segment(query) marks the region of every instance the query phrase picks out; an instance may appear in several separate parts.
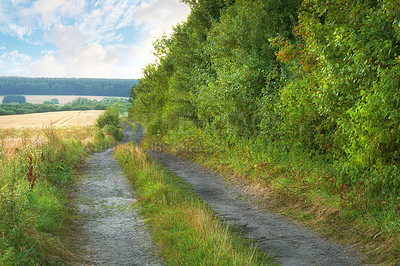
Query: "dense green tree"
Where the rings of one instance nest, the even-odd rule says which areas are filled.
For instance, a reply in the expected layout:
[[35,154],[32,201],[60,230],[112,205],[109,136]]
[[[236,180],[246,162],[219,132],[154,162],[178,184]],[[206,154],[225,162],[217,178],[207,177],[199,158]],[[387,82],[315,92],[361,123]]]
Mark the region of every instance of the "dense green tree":
[[377,189],[389,189],[393,192],[400,190],[400,171],[397,167],[400,157],[400,3],[396,0],[286,0],[282,1],[262,0],[213,1],[209,0],[184,0],[192,9],[187,21],[175,27],[172,36],[162,38],[155,43],[156,62],[147,66],[144,71],[144,78],[131,90],[132,114],[147,123],[150,134],[172,132],[183,123],[204,127],[226,139],[235,141],[244,138],[258,139],[267,145],[277,146],[286,151],[295,148],[303,149],[312,155],[322,155],[337,167],[344,182],[349,185],[360,181],[368,183]]
[[213,66],[218,77],[201,88],[198,98],[199,115],[208,123],[212,123],[217,130],[229,135],[248,136],[258,134],[261,121],[264,129],[271,128],[271,121],[275,118],[274,109],[280,84],[280,64],[276,59],[274,49],[270,44],[269,39],[281,35],[292,39],[292,28],[297,22],[297,11],[300,1],[239,1],[227,10],[220,22],[216,23],[211,32],[207,44],[207,51],[210,55]]
[[134,87],[131,94],[135,95],[131,112],[140,118],[149,123],[149,129],[155,132],[162,132],[168,128],[178,126],[182,119],[197,122],[197,112],[194,104],[197,92],[201,84],[205,84],[206,79],[212,74],[210,57],[205,52],[205,43],[209,29],[219,18],[222,10],[228,3],[222,0],[216,1],[184,1],[191,6],[191,13],[186,22],[176,26],[172,35],[170,38],[163,37],[155,42],[155,54],[158,58],[158,61],[147,66],[144,71],[144,78],[140,80],[136,88]]
[[397,163],[400,157],[400,111],[400,79],[399,75],[400,29],[398,22],[400,18],[400,2],[391,0],[375,1],[340,1],[306,0],[303,4],[298,32],[302,40],[302,47],[280,40],[280,56],[293,73],[292,78],[281,92],[281,101],[280,112],[284,114],[283,132],[295,142],[300,140],[306,147],[333,152],[342,163],[343,170],[349,177],[347,183],[355,182],[362,178],[361,171],[368,170],[378,177],[367,181],[375,183],[375,187],[396,189],[400,189],[400,179],[387,177],[398,171],[393,163]]
[[19,103],[21,104],[26,103],[26,99],[25,96],[19,95],[7,95],[6,97],[5,95],[2,101],[2,103]]

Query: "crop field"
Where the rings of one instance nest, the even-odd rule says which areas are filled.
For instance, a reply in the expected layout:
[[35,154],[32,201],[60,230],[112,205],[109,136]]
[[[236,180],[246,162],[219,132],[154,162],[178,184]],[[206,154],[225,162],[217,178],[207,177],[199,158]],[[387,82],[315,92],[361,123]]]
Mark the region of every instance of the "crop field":
[[57,112],[41,113],[18,115],[0,116],[0,129],[6,129],[13,128],[17,129],[46,127],[51,126],[55,127],[64,126],[87,126],[94,125],[97,118],[104,111],[100,110],[92,110],[88,111],[71,111]]

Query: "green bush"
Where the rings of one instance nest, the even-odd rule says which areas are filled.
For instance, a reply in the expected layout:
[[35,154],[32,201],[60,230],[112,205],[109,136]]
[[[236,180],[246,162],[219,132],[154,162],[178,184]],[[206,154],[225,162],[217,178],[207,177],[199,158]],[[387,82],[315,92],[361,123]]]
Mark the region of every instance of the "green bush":
[[19,95],[7,95],[9,96],[4,96],[3,101],[2,99],[2,103],[20,103],[18,104],[26,103],[26,99],[25,96]]
[[96,126],[100,128],[104,128],[107,125],[111,125],[117,128],[121,128],[122,124],[120,117],[120,113],[119,106],[116,104],[107,108],[105,112],[101,115],[99,117],[96,122]]
[[104,125],[103,131],[106,135],[110,135],[114,137],[118,141],[122,139],[123,135],[121,128],[119,128],[113,125],[106,125],[105,127]]

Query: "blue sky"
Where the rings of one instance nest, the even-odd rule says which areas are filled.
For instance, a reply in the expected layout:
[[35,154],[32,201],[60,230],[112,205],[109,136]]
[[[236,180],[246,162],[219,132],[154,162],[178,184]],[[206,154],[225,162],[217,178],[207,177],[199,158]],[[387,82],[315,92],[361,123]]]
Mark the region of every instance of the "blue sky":
[[0,76],[55,77],[118,78],[140,78],[145,65],[154,60],[152,53],[152,42],[158,37],[165,33],[170,33],[172,26],[183,21],[190,11],[188,7],[177,0],[0,0]]

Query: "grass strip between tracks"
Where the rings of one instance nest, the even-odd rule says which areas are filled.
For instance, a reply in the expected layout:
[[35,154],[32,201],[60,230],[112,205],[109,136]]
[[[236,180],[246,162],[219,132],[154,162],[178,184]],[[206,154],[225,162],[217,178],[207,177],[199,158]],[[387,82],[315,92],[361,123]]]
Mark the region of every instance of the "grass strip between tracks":
[[160,254],[168,264],[191,265],[264,265],[270,262],[271,258],[255,248],[249,241],[241,237],[230,227],[222,222],[205,203],[201,201],[198,197],[182,179],[168,171],[133,144],[129,143],[117,147],[114,154],[135,189],[142,215],[146,218],[151,230],[152,236],[158,246]]

